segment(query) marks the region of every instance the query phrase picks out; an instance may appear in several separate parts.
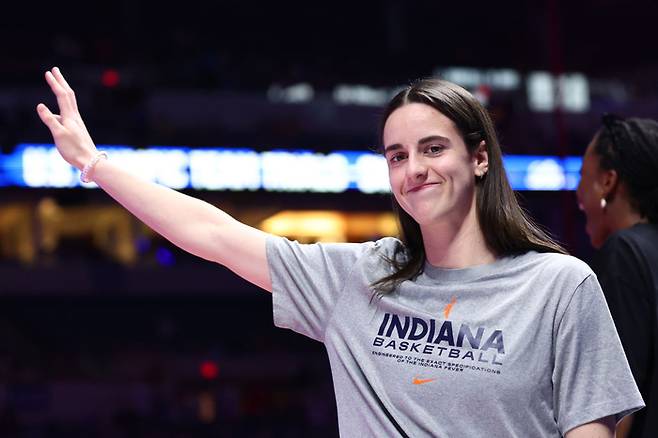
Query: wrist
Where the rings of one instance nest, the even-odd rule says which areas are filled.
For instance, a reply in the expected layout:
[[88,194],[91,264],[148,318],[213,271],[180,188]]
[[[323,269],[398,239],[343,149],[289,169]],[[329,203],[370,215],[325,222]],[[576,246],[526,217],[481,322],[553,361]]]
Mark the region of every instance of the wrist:
[[88,151],[75,158],[71,164],[79,170],[82,171],[87,164],[90,163],[99,152],[99,151],[94,148],[94,150]]
[[95,155],[85,164],[81,170],[80,179],[81,183],[89,183],[93,181],[92,175],[95,168],[98,162],[103,159],[107,159],[109,157],[105,151],[97,151]]

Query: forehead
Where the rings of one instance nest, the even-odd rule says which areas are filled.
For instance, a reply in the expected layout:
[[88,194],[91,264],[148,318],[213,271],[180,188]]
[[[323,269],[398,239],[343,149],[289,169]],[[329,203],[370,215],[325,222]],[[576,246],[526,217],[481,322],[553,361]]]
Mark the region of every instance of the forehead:
[[409,103],[393,111],[386,121],[383,132],[384,145],[398,143],[402,144],[415,143],[420,139],[432,135],[438,135],[452,139],[461,138],[457,128],[453,121],[434,108],[428,105],[420,103]]
[[592,140],[587,147],[583,158],[582,168],[598,168],[599,164],[599,157],[595,150],[596,143],[598,136],[597,134]]

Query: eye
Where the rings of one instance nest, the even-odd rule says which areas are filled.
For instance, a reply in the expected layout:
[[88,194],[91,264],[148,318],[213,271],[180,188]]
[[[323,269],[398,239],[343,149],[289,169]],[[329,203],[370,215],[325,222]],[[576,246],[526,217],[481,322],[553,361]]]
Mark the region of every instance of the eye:
[[426,151],[431,154],[437,154],[441,152],[445,149],[445,146],[438,144],[432,144],[427,147]]
[[388,160],[391,163],[395,163],[400,161],[404,159],[405,158],[405,154],[401,153],[396,153],[392,155],[391,155]]

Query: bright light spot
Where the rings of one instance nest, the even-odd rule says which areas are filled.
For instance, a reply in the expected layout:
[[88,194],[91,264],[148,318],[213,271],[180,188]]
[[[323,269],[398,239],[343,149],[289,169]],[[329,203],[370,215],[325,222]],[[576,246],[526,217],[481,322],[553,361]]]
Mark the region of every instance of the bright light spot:
[[589,87],[587,79],[583,74],[568,74],[560,77],[560,81],[563,109],[574,112],[584,112],[588,111],[590,106],[589,91]]
[[487,86],[494,90],[514,90],[519,88],[521,81],[521,77],[519,73],[512,69],[497,69],[483,70],[465,67],[451,67],[443,69],[436,69],[435,74],[439,77],[469,89],[476,89],[482,86]]
[[527,82],[528,106],[535,111],[550,111],[554,109],[556,104],[556,92],[557,92],[552,75],[546,72],[537,72],[529,74]]
[[526,187],[531,190],[559,190],[563,188],[566,180],[563,168],[553,159],[533,160],[528,166],[525,182]]
[[341,192],[348,189],[350,180],[348,160],[344,155],[336,153],[325,155],[318,153],[298,153],[274,151],[262,153],[263,188],[267,190],[282,191]]
[[514,90],[519,88],[521,83],[521,78],[520,74],[516,71],[511,69],[501,69],[499,70],[493,70],[489,71],[487,76],[488,78],[487,82],[493,89],[510,90]]
[[177,189],[186,188],[189,184],[189,174],[188,170],[189,160],[189,155],[184,149],[164,148],[156,148],[133,150],[128,148],[124,148],[108,151],[110,159],[121,167],[147,180],[160,183],[169,187]]
[[28,187],[46,187],[48,178],[47,174],[48,168],[48,151],[46,148],[36,147],[27,147],[24,151],[22,155],[23,179]]
[[159,247],[156,251],[156,261],[163,266],[173,266],[175,263],[175,259],[173,253],[168,249],[164,247]]
[[200,374],[204,379],[208,380],[212,380],[217,378],[219,374],[219,368],[216,362],[212,361],[203,361],[200,365],[199,370]]
[[23,152],[22,158],[23,178],[27,186],[32,187],[55,187],[59,188],[76,186],[77,182],[76,171],[61,156],[54,147],[52,148],[37,146],[27,146]]
[[346,213],[335,211],[282,211],[261,222],[260,228],[264,231],[304,242],[317,241],[333,242],[358,241],[369,240],[383,236],[392,236],[397,234],[397,221],[393,213]]
[[365,85],[354,85],[340,84],[335,87],[333,93],[333,98],[338,104],[347,105],[381,106],[385,105],[388,101],[391,95],[390,91],[386,89],[372,87]]
[[447,81],[453,82],[463,87],[469,88],[479,86],[482,82],[481,74],[479,70],[473,68],[459,67],[451,67],[440,71],[440,76]]
[[584,75],[576,73],[564,74],[556,78],[548,72],[536,72],[528,75],[527,84],[528,104],[531,109],[537,111],[553,111],[559,106],[566,111],[573,112],[584,112],[588,110],[590,105],[589,86],[588,80]]
[[190,178],[192,187],[196,189],[221,190],[257,190],[261,184],[261,171],[259,154],[253,151],[228,151],[200,150],[190,151]]
[[166,186],[177,189],[186,188],[189,184],[189,174],[187,169],[189,164],[189,158],[187,152],[179,149],[168,149],[166,150],[158,150],[155,154],[156,176],[156,181]]
[[288,236],[299,239],[305,240],[310,238],[314,240],[345,241],[345,219],[343,214],[337,212],[327,211],[283,211],[265,220],[261,224],[261,229],[270,233],[283,236]]
[[267,92],[269,100],[273,102],[298,103],[310,102],[314,97],[315,92],[312,86],[308,83],[299,83],[287,87],[283,87],[277,84],[270,86]]
[[357,189],[365,193],[385,193],[390,192],[390,187],[386,160],[383,156],[374,154],[362,154],[357,160],[355,164],[355,176]]
[[120,76],[117,70],[111,69],[103,71],[101,78],[101,82],[103,86],[110,88],[115,87],[119,84],[120,80]]

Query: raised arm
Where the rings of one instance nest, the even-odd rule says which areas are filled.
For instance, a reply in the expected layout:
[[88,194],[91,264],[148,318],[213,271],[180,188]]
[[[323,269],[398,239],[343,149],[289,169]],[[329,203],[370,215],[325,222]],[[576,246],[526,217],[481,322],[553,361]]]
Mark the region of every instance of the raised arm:
[[[100,159],[89,174],[99,186],[139,219],[174,244],[192,254],[224,265],[245,279],[271,292],[271,284],[265,250],[266,233],[241,223],[224,212],[205,202],[132,175],[108,160]],[[56,97],[60,111],[59,115],[54,114],[41,102],[36,108],[41,119],[50,130],[58,150],[66,161],[80,170],[95,157],[98,151],[85,126],[78,110],[74,93],[57,67],[45,73],[46,80]]]

